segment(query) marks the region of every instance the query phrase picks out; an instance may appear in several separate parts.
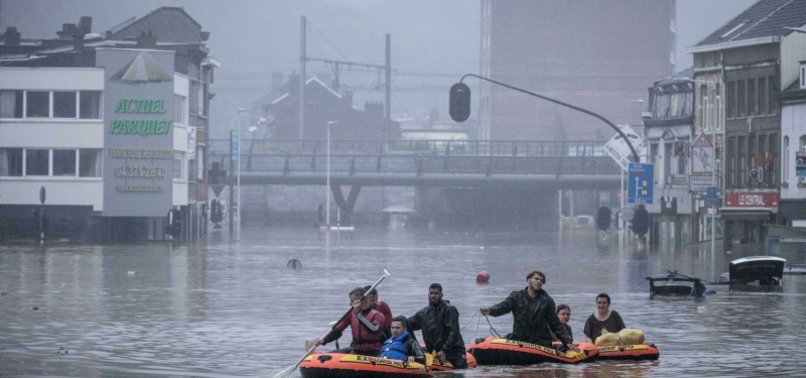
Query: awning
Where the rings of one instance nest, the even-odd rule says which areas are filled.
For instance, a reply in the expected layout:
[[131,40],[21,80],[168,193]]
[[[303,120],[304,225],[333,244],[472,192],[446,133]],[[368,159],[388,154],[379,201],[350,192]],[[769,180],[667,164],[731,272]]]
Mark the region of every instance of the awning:
[[720,216],[724,219],[729,220],[735,220],[758,221],[767,221],[773,213],[767,210],[763,210],[749,211],[745,209],[739,210],[733,210],[722,208],[719,212]]

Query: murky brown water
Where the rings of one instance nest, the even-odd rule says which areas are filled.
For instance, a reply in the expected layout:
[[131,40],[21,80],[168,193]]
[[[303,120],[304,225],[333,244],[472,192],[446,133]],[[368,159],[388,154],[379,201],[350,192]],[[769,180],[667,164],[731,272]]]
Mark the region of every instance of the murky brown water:
[[[304,352],[304,339],[319,337],[347,308],[346,293],[354,287],[372,284],[386,268],[393,275],[379,286],[380,298],[390,304],[394,314],[410,315],[427,304],[427,286],[432,282],[442,282],[445,296],[460,310],[465,342],[491,334],[486,322],[475,315],[479,307],[496,303],[511,291],[525,287],[525,274],[536,268],[548,273],[545,288],[558,302],[571,304],[573,334],[581,336],[584,319],[595,310],[595,294],[606,291],[629,327],[645,331],[647,341],[657,344],[662,352],[659,362],[601,362],[572,366],[549,364],[526,367],[484,367],[440,376],[497,377],[731,376],[802,375],[806,362],[800,355],[806,319],[806,276],[786,276],[783,292],[729,292],[724,286],[701,302],[688,299],[649,299],[645,276],[672,269],[709,280],[727,269],[728,260],[742,256],[691,248],[682,251],[637,252],[630,246],[599,251],[590,232],[581,231],[562,237],[552,233],[543,237],[525,234],[362,230],[328,237],[313,229],[244,229],[241,244],[231,244],[214,235],[208,245],[122,244],[95,246],[0,246],[0,377],[21,376],[196,376],[201,377],[270,376],[295,362]],[[511,315],[493,319],[493,326],[503,334],[511,329]],[[490,286],[479,287],[474,275],[483,269],[491,274]],[[287,269],[286,262],[293,257],[302,261],[301,270]],[[802,251],[783,256],[794,262],[804,262]],[[343,346],[349,344],[349,332],[340,340]]]

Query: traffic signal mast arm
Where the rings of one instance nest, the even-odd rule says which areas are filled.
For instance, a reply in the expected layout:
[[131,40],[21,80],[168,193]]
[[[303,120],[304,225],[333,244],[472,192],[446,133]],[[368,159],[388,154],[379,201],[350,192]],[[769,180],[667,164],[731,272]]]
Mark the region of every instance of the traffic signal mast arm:
[[460,80],[461,84],[466,77],[473,77],[512,89],[553,103],[570,108],[577,111],[590,115],[606,123],[618,133],[622,137],[629,147],[633,157],[634,162],[640,162],[637,152],[628,137],[614,124],[605,118],[598,114],[588,110],[551,98],[535,93],[501,82],[485,77],[469,73],[465,75]]

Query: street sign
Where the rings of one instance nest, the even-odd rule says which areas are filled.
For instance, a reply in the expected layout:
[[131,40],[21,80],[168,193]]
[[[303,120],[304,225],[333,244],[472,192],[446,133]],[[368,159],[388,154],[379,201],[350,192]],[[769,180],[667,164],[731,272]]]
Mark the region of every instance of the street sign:
[[628,168],[628,203],[633,204],[653,204],[654,175],[654,164],[648,163],[629,163]]
[[706,193],[704,197],[703,196],[705,206],[709,208],[718,207],[719,205],[719,197],[717,193],[717,188],[713,186],[706,187]]
[[239,139],[238,130],[231,130],[230,141],[231,159],[232,161],[236,161],[238,160],[239,152]]
[[[627,165],[632,159],[632,153],[628,144],[620,134],[615,134],[603,147],[604,151],[619,164],[622,169],[627,169]],[[638,154],[641,154],[644,148],[644,143],[640,136],[628,125],[623,125],[619,128],[629,139]]]

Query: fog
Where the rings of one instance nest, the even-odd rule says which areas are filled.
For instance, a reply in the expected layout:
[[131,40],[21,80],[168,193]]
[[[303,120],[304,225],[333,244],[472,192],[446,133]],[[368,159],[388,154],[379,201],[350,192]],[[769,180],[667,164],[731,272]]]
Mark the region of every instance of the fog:
[[[102,32],[132,17],[141,17],[161,6],[181,6],[211,34],[207,44],[211,54],[223,64],[217,72],[213,90],[216,94],[211,110],[213,137],[222,137],[237,108],[247,106],[268,92],[272,71],[288,75],[299,70],[300,41],[300,16],[306,15],[309,25],[306,51],[310,57],[384,65],[384,34],[391,33],[392,67],[392,118],[408,119],[426,116],[431,109],[438,108],[442,119],[447,119],[447,88],[464,73],[479,73],[480,7],[478,1],[456,0],[409,0],[405,1],[329,0],[314,1],[242,0],[236,2],[216,0],[178,0],[170,2],[157,0],[123,1],[89,0],[2,0],[0,4],[0,28],[16,26],[24,38],[55,38],[63,23],[76,23],[82,15],[93,17],[93,32]],[[691,66],[692,57],[684,51],[756,1],[752,0],[677,0],[677,70]],[[383,101],[383,76],[372,70],[361,69],[351,70],[343,69],[341,83],[355,92],[355,105],[361,107],[366,100]],[[307,67],[308,74],[329,74],[330,68],[322,63],[310,62]]]

